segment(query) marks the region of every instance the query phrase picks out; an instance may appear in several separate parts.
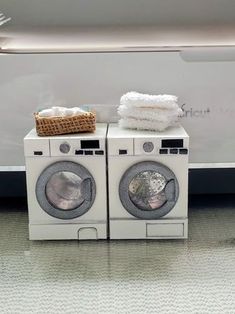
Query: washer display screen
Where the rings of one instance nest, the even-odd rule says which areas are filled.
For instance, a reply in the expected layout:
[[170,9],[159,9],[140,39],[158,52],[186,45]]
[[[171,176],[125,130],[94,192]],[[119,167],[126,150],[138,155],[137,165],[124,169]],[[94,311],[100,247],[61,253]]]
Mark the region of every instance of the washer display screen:
[[98,149],[100,148],[99,141],[100,140],[81,140],[81,149]]
[[162,148],[182,148],[183,146],[183,139],[165,139],[167,140],[162,140]]
[[166,186],[167,182],[166,178],[161,174],[157,172],[152,170],[143,171],[134,176],[130,183],[128,188],[129,196],[131,200],[135,206],[142,210],[147,211],[155,210],[161,208],[163,204],[167,201],[164,190]]
[[71,210],[76,208],[80,206],[84,201],[84,199],[81,190],[82,184],[82,180],[79,176],[72,172],[66,171],[61,171],[52,175],[48,181],[46,185],[45,191],[48,202],[54,207],[61,210]]

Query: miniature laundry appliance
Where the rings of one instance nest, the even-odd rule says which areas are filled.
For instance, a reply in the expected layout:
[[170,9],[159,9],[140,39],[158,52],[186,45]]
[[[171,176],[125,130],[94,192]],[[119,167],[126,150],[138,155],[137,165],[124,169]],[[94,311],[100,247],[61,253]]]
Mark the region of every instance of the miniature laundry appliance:
[[108,145],[108,166],[109,200],[110,239],[136,239],[140,238],[144,239],[183,238],[187,238],[188,230],[188,158],[189,137],[182,126],[167,129],[163,132],[143,131],[122,129],[116,124],[110,124],[107,137]]
[[34,240],[67,239],[103,239],[107,237],[106,174],[106,156],[105,147],[107,124],[97,124],[97,130],[93,133],[83,133],[71,135],[66,135],[39,137],[34,128],[24,139],[24,145],[26,168],[29,220],[29,239]]

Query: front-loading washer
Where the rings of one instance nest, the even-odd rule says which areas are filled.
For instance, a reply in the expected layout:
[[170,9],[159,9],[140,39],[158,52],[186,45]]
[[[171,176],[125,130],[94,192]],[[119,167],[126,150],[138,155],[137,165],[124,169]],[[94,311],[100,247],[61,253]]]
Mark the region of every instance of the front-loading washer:
[[109,198],[109,212],[110,234],[110,239],[154,239],[187,238],[188,232],[188,162],[189,138],[186,132],[182,126],[172,127],[162,132],[144,131],[119,128],[117,124],[110,124],[108,130],[107,138],[108,146],[108,176]]
[[24,146],[26,169],[27,189],[29,222],[29,238],[32,240],[83,239],[103,239],[107,238],[107,210],[106,177],[106,139],[107,125],[97,123],[96,131],[93,133],[84,133],[54,136],[39,137],[34,128],[24,139]]

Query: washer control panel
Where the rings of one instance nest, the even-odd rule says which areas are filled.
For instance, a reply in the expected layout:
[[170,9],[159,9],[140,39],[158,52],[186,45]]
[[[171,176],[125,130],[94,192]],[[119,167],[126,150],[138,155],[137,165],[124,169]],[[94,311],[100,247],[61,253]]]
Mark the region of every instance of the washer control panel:
[[86,156],[86,158],[88,158],[94,156],[104,156],[105,154],[105,139],[81,139],[72,138],[68,139],[50,139],[50,152],[51,156],[75,156],[79,157]]
[[153,156],[160,155],[188,155],[188,138],[156,138],[153,137],[149,138],[138,138],[134,139],[134,155],[149,155]]

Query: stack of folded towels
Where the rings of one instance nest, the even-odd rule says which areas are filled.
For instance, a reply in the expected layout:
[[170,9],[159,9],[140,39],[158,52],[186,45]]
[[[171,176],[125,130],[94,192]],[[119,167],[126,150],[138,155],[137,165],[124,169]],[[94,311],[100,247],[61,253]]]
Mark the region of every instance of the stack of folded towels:
[[118,108],[118,112],[121,118],[119,121],[119,126],[123,128],[139,129],[148,130],[162,131],[171,126],[177,124],[179,118],[183,113],[182,109],[178,106],[177,97],[172,95],[153,95],[143,94],[135,92],[128,92],[121,97],[120,101],[120,105]]

